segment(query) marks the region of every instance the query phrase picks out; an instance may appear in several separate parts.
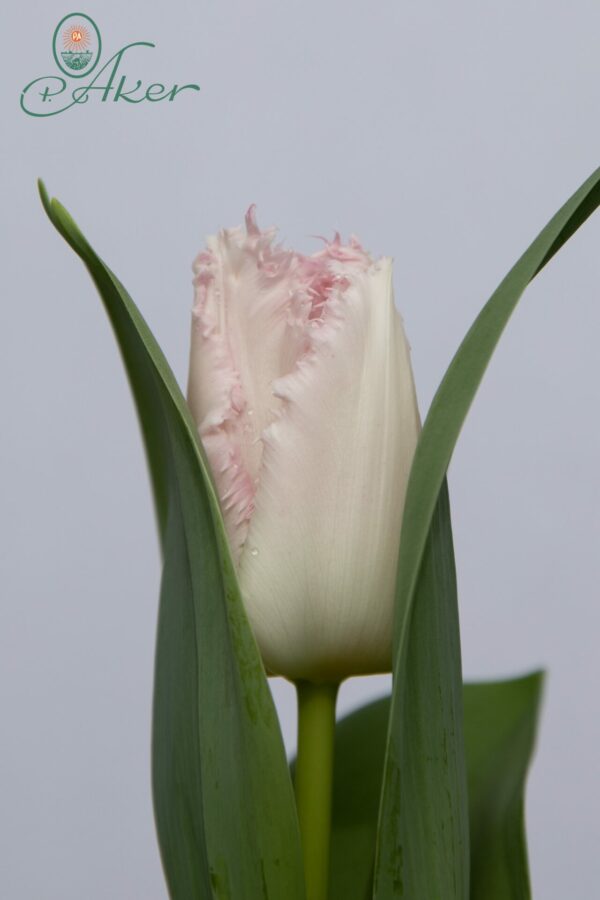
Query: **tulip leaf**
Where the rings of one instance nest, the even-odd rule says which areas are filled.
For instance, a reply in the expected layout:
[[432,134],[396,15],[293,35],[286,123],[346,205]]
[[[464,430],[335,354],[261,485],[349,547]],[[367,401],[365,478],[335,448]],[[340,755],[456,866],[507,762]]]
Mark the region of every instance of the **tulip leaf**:
[[[465,684],[463,693],[470,824],[470,900],[528,900],[530,896],[524,821],[524,797],[526,776],[533,749],[542,682],[540,672],[505,681]],[[390,703],[390,698],[383,698],[360,709],[338,722],[336,730],[330,892],[330,900],[368,900],[372,890],[378,808],[377,795],[381,787]]]
[[441,900],[467,900],[469,880],[469,850],[466,776],[462,731],[462,681],[455,569],[447,487],[444,481],[429,533],[411,612],[410,632],[406,631],[396,664],[390,714],[390,728],[378,840],[378,854],[374,882],[374,896],[380,900],[397,897],[419,900],[434,898]]
[[468,831],[464,805],[464,753],[459,685],[461,677],[456,592],[450,520],[445,485],[445,476],[459,433],[500,336],[526,287],[600,204],[600,168],[585,182],[550,221],[498,287],[471,327],[445,374],[427,416],[413,462],[406,497],[398,565],[395,637],[394,680],[380,812],[374,895],[377,900],[402,897],[406,900],[465,900],[469,896]]
[[41,198],[50,220],[83,261],[100,294],[120,348],[138,410],[151,473],[164,558],[157,640],[153,726],[153,792],[158,835],[167,883],[172,900],[239,897],[301,900],[304,896],[301,852],[293,792],[278,721],[262,663],[242,605],[217,499],[192,418],[170,368],[144,320],[122,285],[90,246],[70,216],[57,200],[50,200],[40,182]]
[[471,851],[471,900],[528,900],[531,896],[527,858],[527,848],[524,823],[524,798],[527,770],[533,753],[544,674],[536,672],[517,679],[466,685],[464,695],[465,729],[469,799]]

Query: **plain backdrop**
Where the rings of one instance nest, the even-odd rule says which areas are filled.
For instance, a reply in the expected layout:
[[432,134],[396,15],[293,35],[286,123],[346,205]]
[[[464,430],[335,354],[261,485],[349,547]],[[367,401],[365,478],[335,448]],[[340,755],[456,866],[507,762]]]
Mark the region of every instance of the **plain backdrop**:
[[[315,0],[145,3],[89,2],[84,7],[101,28],[106,54],[134,40],[152,40],[158,47],[130,58],[123,70],[130,78],[202,85],[171,103],[130,105],[92,102],[49,120],[26,117],[18,107],[20,91],[34,77],[52,72],[51,33],[69,9],[52,1],[3,4],[0,95],[2,231],[1,375],[0,836],[0,897],[12,900],[166,900],[154,833],[149,776],[150,705],[159,562],[147,474],[133,406],[110,330],[89,277],[42,213],[34,183],[39,174],[69,208],[89,238],[131,291],[183,385],[186,379],[192,260],[208,232],[240,222],[249,203],[257,202],[259,223],[280,225],[282,239],[308,252],[317,245],[311,235],[356,232],[370,251],[394,256],[396,298],[406,323],[423,414],[459,341],[491,291],[555,210],[600,162],[600,6],[596,0],[475,2]],[[505,676],[544,666],[549,672],[540,738],[527,801],[533,887],[538,900],[595,897],[598,881],[599,625],[599,455],[600,215],[595,215],[527,291],[492,363],[458,444],[450,472],[465,670],[468,678]],[[340,713],[388,689],[386,677],[344,685]],[[293,691],[282,681],[273,685],[288,746],[294,748]]]

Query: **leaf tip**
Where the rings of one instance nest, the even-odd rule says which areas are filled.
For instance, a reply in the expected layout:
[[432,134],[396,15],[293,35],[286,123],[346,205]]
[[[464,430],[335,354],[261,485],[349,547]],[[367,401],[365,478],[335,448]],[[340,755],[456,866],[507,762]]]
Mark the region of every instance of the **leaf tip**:
[[50,216],[51,210],[51,204],[49,196],[43,180],[39,177],[37,180],[37,185],[42,204],[47,214]]
[[38,177],[37,182],[39,194],[46,213],[52,223],[62,236],[77,252],[81,254],[82,248],[88,245],[86,240],[74,220],[66,209],[57,198],[50,198],[43,180]]

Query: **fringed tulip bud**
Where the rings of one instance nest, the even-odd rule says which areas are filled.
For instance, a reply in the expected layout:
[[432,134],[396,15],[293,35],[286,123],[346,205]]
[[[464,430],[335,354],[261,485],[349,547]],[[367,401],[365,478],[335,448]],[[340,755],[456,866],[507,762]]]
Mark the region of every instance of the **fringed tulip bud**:
[[309,257],[274,244],[275,230],[259,230],[251,207],[246,217],[246,227],[222,230],[194,262],[195,288],[188,401],[214,474],[247,612],[268,671],[294,680],[339,681],[347,676],[390,671],[395,578],[405,491],[420,426],[407,341],[393,300],[391,259],[372,260],[354,237],[344,246],[339,236]]

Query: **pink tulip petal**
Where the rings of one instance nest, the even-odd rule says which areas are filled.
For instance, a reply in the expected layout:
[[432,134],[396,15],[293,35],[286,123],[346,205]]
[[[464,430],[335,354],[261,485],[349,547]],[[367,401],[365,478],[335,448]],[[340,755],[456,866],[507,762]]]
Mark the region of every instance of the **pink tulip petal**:
[[291,371],[308,348],[307,325],[310,320],[319,318],[330,290],[348,285],[348,272],[365,269],[371,260],[356,241],[343,248],[339,237],[309,258],[274,244],[275,229],[259,230],[252,205],[246,215],[245,228],[225,229],[208,241],[208,250],[201,252],[194,262],[195,288],[188,401],[213,469],[235,560],[239,559],[252,511],[262,455],[262,433],[278,414],[282,402],[273,391],[274,381]]
[[274,243],[274,229],[259,230],[251,206],[246,217],[246,227],[221,231],[195,261],[195,300],[188,399],[214,473],[247,611],[268,669],[290,678],[333,679],[390,669],[395,570],[406,482],[420,427],[408,349],[400,318],[393,304],[390,260],[374,263],[354,237],[344,246],[338,233],[311,257],[289,251]]

